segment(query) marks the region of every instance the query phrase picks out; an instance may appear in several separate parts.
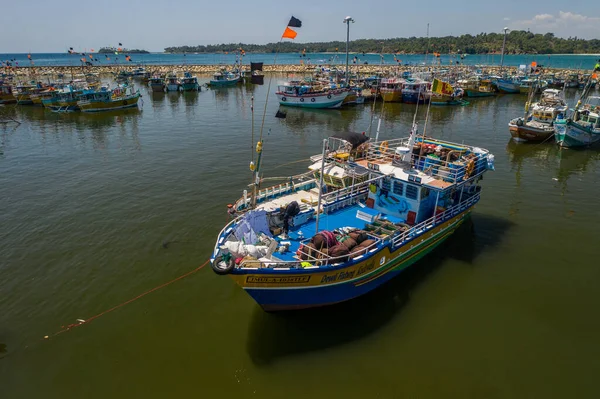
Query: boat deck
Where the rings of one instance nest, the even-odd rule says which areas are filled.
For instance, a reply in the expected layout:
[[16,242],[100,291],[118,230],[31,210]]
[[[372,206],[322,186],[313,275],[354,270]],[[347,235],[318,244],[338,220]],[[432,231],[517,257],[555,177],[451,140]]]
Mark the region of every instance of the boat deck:
[[[365,229],[369,223],[368,216],[372,217],[378,215],[383,220],[388,220],[393,223],[400,223],[405,221],[403,219],[381,213],[370,208],[356,204],[328,214],[321,214],[319,222],[319,231],[327,230],[331,231],[345,227],[352,227],[360,229]],[[296,252],[299,248],[302,240],[312,237],[316,232],[316,218],[314,217],[307,222],[301,225],[291,227],[287,238],[276,237],[277,243],[286,242],[290,242],[289,251],[283,254],[276,252],[272,256],[274,260],[289,261],[297,261]],[[368,218],[359,218],[359,211]],[[301,236],[298,232],[302,232]]]

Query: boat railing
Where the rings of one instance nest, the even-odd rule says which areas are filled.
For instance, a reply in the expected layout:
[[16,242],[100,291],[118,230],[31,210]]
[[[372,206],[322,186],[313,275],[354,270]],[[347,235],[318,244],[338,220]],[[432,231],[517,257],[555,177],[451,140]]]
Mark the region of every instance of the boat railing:
[[393,238],[392,243],[394,247],[398,247],[407,241],[439,224],[448,220],[463,212],[470,207],[479,201],[481,193],[477,192],[475,194],[469,195],[464,194],[467,198],[458,204],[451,207],[442,212],[436,214],[430,218],[413,226],[409,229],[401,233],[397,236]]
[[[282,183],[257,190],[256,197],[256,202],[259,203],[285,195],[303,189],[311,189],[317,184],[312,171],[295,176],[289,177],[287,181]],[[235,211],[242,211],[247,209],[251,202],[251,193],[247,193],[247,194],[238,199],[234,205]],[[282,181],[286,178],[283,177],[279,178],[269,178],[272,180],[276,179]],[[249,188],[252,188],[252,183]]]
[[[424,144],[436,146],[440,145],[450,149],[445,160],[433,154],[412,154],[412,148],[408,148],[409,140],[404,138],[386,141],[371,143],[365,157],[368,168],[378,170],[378,164],[389,163],[401,165],[404,154],[397,149],[402,148],[406,151],[410,151],[410,166],[423,172],[432,177],[448,182],[457,183],[477,175],[481,174],[487,170],[490,158],[488,151],[482,150],[477,152],[472,148],[462,147],[450,142],[425,140]],[[450,154],[458,155],[458,159],[450,160]]]
[[[397,248],[434,227],[458,215],[474,205],[479,201],[480,195],[479,191],[469,195],[465,194],[466,199],[462,201],[458,204],[424,221],[413,226],[409,229],[383,238],[367,232],[367,234],[374,242],[363,249],[361,254],[354,256],[346,254],[341,256],[333,257],[322,251],[314,248],[310,248],[313,255],[307,254],[307,260],[298,260],[286,261],[275,258],[267,260],[262,260],[258,262],[266,268],[277,270],[285,270],[296,269],[301,262],[302,264],[302,269],[313,269],[325,266],[337,266],[347,262],[350,256],[354,260],[359,260],[368,254],[377,251],[377,248],[384,242],[391,241],[393,248]],[[256,266],[257,260],[250,260],[246,261],[242,261],[238,267],[248,270],[255,270],[261,268]],[[215,248],[215,255],[224,238],[223,234],[227,234],[233,221],[220,232],[220,238]],[[301,244],[306,246],[312,239],[301,240]]]

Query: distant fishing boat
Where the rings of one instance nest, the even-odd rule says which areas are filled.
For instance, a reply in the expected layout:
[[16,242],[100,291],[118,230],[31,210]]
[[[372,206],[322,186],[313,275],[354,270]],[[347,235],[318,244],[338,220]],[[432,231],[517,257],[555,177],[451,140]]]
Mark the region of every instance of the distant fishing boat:
[[241,78],[240,74],[236,72],[235,73],[231,72],[224,71],[218,72],[213,75],[213,79],[210,80],[210,87],[223,87],[234,86],[241,82]]
[[82,112],[92,112],[109,111],[130,108],[137,107],[138,102],[140,95],[139,91],[134,91],[133,86],[121,85],[111,91],[106,87],[102,87],[99,91],[93,90],[84,90],[82,94],[80,95],[77,104]]
[[596,96],[589,96],[591,85],[591,77],[590,77],[572,113],[567,119],[555,121],[555,139],[558,145],[562,147],[583,147],[592,145],[600,142],[600,97]]
[[557,89],[546,89],[542,94],[539,102],[533,104],[530,110],[527,102],[525,110],[526,116],[513,119],[509,123],[509,130],[512,136],[515,141],[539,142],[544,142],[550,139],[554,136],[554,121],[558,118],[563,119],[568,107],[561,95],[561,91]]
[[566,80],[564,84],[564,87],[567,88],[578,88],[579,86],[579,74],[570,74]]
[[514,94],[520,93],[520,80],[518,79],[498,79],[496,82],[497,87],[499,91],[503,93]]
[[135,79],[142,79],[146,74],[146,72],[145,68],[141,67],[137,67],[139,68],[135,68],[132,72],[132,77]]
[[190,72],[185,72],[184,75],[183,79],[181,81],[181,86],[182,91],[199,91],[200,87],[198,83],[198,80],[196,76],[192,76]]
[[2,81],[0,81],[0,104],[6,104],[15,103],[17,100],[13,93],[12,85]]
[[15,98],[18,105],[33,105],[33,101],[30,95],[36,93],[42,89],[39,89],[36,85],[26,84],[20,84],[15,87],[13,94]]
[[153,92],[164,92],[166,87],[165,82],[165,78],[162,76],[155,76],[157,75],[153,76],[149,79],[149,84]]
[[534,88],[534,93],[540,93],[548,87],[548,83],[544,80],[540,80],[536,78],[532,78],[528,79],[523,79],[520,81],[519,90],[521,94],[527,94],[530,92],[530,88]]
[[179,79],[174,72],[170,72],[172,73],[167,74],[165,81],[166,90],[169,91],[179,91],[180,85],[180,81]]
[[283,85],[279,85],[276,94],[281,105],[308,108],[339,108],[342,104],[344,100],[351,90],[342,88],[330,89],[323,86],[317,86],[305,84],[301,82],[291,82]]
[[85,82],[76,79],[72,84],[68,84],[54,90],[55,91],[49,93],[42,98],[42,105],[47,108],[53,111],[63,112],[70,111],[76,111],[80,109],[77,105],[78,97],[83,91],[83,87],[85,87]]
[[428,97],[426,93],[430,90],[431,83],[425,81],[419,80],[414,80],[410,79],[405,82],[402,91],[402,102],[410,104],[414,104],[421,103],[425,102],[426,98]]
[[379,87],[379,92],[384,102],[402,102],[402,89],[407,80],[400,78],[385,78],[380,81]]
[[466,97],[488,97],[495,96],[497,93],[492,84],[491,80],[487,79],[471,79],[463,82],[462,85]]

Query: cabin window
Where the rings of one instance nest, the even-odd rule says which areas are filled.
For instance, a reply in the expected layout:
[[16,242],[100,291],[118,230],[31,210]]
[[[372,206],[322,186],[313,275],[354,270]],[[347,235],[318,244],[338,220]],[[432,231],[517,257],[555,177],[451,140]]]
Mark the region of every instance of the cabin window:
[[382,189],[389,191],[387,192],[391,191],[391,182],[387,179],[383,179],[382,182]]
[[403,196],[404,192],[404,185],[402,182],[396,181],[394,182],[393,193],[400,196]]
[[421,191],[421,200],[422,200],[427,197],[429,196],[429,189],[427,188],[422,188]]
[[418,198],[418,188],[415,186],[408,184],[406,186],[406,195],[405,193],[406,198],[412,199],[415,200]]

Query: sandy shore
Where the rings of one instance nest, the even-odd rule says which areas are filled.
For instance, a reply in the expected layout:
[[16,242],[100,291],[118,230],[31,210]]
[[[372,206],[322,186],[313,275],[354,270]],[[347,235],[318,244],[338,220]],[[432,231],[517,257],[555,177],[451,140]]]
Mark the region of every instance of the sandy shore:
[[[455,65],[427,66],[368,65],[367,65],[350,66],[351,72],[367,75],[382,74],[389,74],[408,71],[413,72],[422,72],[427,71],[440,72],[445,71],[456,74],[468,74],[480,69],[482,73],[495,75],[500,74],[500,68],[496,66],[477,66]],[[50,66],[46,67],[19,67],[16,71],[17,76],[29,76],[32,72],[38,75],[77,74],[86,73],[113,74],[122,71],[131,71],[139,66],[113,66],[69,67]],[[172,71],[180,75],[187,71],[198,74],[212,74],[222,69],[223,65],[148,65],[145,70],[158,74],[164,74]],[[309,73],[315,71],[316,66],[298,65],[264,65],[264,72],[289,73]],[[552,68],[546,68],[543,73],[552,73],[558,76],[565,76],[571,73],[584,73],[589,71]],[[517,73],[517,67],[504,67],[504,71],[510,73]],[[337,64],[337,68],[343,69],[344,67]],[[249,70],[248,65],[243,66]]]

